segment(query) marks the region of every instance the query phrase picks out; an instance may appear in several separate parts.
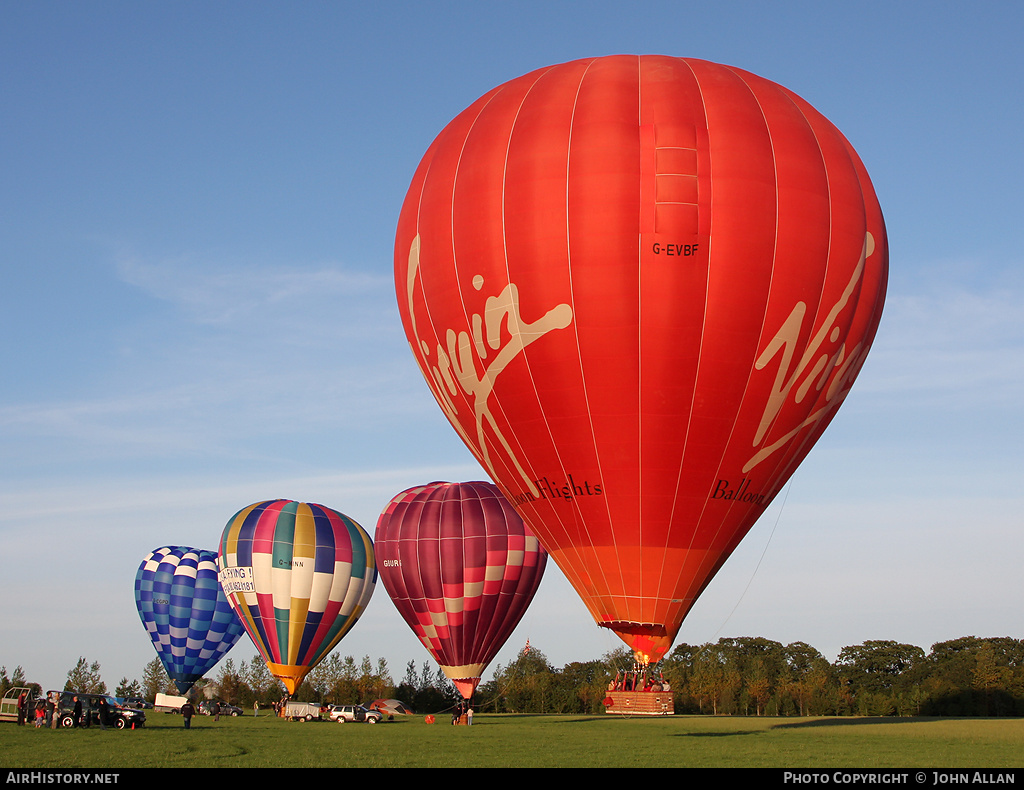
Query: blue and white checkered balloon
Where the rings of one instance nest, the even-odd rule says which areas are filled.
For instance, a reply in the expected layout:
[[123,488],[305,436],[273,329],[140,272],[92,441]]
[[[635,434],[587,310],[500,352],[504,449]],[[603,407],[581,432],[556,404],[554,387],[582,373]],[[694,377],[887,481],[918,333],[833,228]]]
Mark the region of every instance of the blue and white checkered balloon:
[[180,692],[184,694],[230,650],[244,632],[241,622],[229,604],[219,583],[216,552],[181,546],[168,546],[151,551],[139,566],[135,582],[135,598],[140,617],[166,670]]

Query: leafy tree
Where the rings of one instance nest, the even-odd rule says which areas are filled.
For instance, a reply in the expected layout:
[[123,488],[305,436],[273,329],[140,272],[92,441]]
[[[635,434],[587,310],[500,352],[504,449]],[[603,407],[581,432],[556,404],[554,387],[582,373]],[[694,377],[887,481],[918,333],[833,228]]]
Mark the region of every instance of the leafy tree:
[[411,706],[415,709],[414,701],[417,697],[419,677],[417,673],[415,661],[411,660],[407,663],[405,675],[395,690],[395,697],[400,700]]
[[867,640],[863,644],[844,647],[837,658],[836,666],[841,676],[849,680],[856,689],[873,692],[891,691],[898,684],[900,677],[912,669],[926,657],[923,650],[917,646],[886,640]]
[[551,688],[554,671],[548,662],[547,658],[539,649],[532,648],[521,650],[515,661],[505,667],[497,666],[494,675],[494,685],[487,688],[488,698],[491,702],[491,708],[503,712],[551,712],[551,700],[548,694]]
[[253,702],[259,702],[260,708],[265,708],[278,701],[283,697],[285,690],[283,686],[269,671],[265,663],[258,655],[254,655],[248,663],[243,662],[239,667],[239,674],[245,687],[248,687],[251,698],[243,693],[242,700],[246,706]]
[[337,673],[337,653],[331,653],[308,673],[302,685],[298,690],[298,696],[301,701],[325,703],[329,690],[334,684],[334,679]]
[[24,669],[19,665],[15,669],[12,675],[8,677],[6,667],[0,667],[0,695],[6,693],[10,688],[21,687],[28,687],[34,694],[39,695],[42,691],[41,686],[37,683],[31,683],[27,681]]
[[138,681],[134,680],[129,681],[128,677],[123,677],[119,683],[115,690],[115,696],[123,698],[128,697],[137,697],[142,696],[141,690],[142,688]]
[[103,694],[107,693],[107,688],[100,675],[100,664],[96,660],[90,664],[84,657],[80,657],[75,667],[68,672],[67,679],[64,687],[64,691],[76,691],[84,693],[90,693]]
[[761,716],[767,703],[772,696],[773,690],[773,679],[769,677],[764,658],[759,657],[754,659],[749,667],[745,682],[747,692],[755,707],[755,715]]
[[362,660],[360,666],[360,674],[356,682],[356,686],[360,696],[360,702],[369,702],[375,699],[388,698],[394,693],[394,685],[385,659],[379,659],[375,668],[370,656],[366,655]]
[[144,668],[141,686],[141,694],[148,702],[154,702],[156,694],[164,691],[169,681],[169,678],[159,657],[154,657]]
[[[221,700],[230,704],[238,705],[242,703],[251,704],[251,692],[243,681],[241,670],[237,669],[232,658],[226,658],[221,665],[216,679],[212,685],[214,690],[214,695]],[[249,693],[243,701],[243,696],[247,690]]]
[[1011,686],[1013,670],[1007,665],[991,641],[984,641],[978,648],[972,679],[972,687],[977,692],[980,709],[978,713],[983,716],[1012,714],[1014,707],[1012,697],[1008,690]]
[[703,649],[697,652],[692,663],[689,686],[692,695],[697,701],[699,712],[717,714],[720,699],[726,688],[726,670],[723,657],[709,645],[705,645]]
[[565,689],[566,701],[564,712],[588,714],[603,713],[603,701],[607,693],[607,689],[613,675],[607,663],[602,660],[585,662],[573,662],[564,666],[559,674],[560,686]]
[[781,686],[794,704],[794,710],[802,716],[813,715],[823,715],[831,711],[829,688],[834,686],[832,667],[820,652],[804,642],[795,642],[786,646],[783,651],[785,667]]
[[1024,641],[1006,637],[980,638],[973,636],[966,636],[933,645],[915,680],[920,687],[922,699],[920,712],[927,715],[973,716],[982,715],[1024,715]]
[[844,647],[837,659],[836,666],[840,680],[847,682],[853,695],[857,714],[862,715],[886,716],[914,714],[919,703],[912,679],[925,657],[923,650],[917,646],[899,643],[889,640],[869,640],[860,645]]
[[[784,645],[762,637],[734,637],[700,645],[678,644],[658,668],[672,689],[677,713],[760,715],[891,715],[1024,716],[1024,640],[1007,637],[980,638],[969,636],[934,644],[927,655],[916,646],[881,639],[844,647],[833,665],[804,641]],[[553,667],[540,649],[524,649],[509,666],[496,668],[492,679],[480,684],[472,704],[479,711],[601,714],[611,679],[634,668],[632,652],[622,646],[595,660],[570,662],[560,669]],[[399,685],[395,688],[386,659],[364,656],[358,664],[351,656],[331,655],[309,674],[299,690],[299,700],[353,704],[381,697],[398,697],[421,713],[446,712],[460,697],[451,682],[435,663],[409,661]],[[283,697],[283,685],[271,676],[259,655],[246,662],[224,661],[215,680],[200,679],[194,686],[196,693],[211,685],[219,698],[248,707],[257,699],[263,708]],[[178,693],[158,657],[145,666],[141,682],[122,678],[115,693],[119,696],[142,696],[153,701],[157,692]],[[65,682],[65,690],[106,693],[98,664],[81,656]],[[23,666],[12,671],[0,666],[0,694],[12,686],[29,686]]]
[[357,681],[359,677],[359,671],[352,656],[341,656],[333,652],[323,663],[327,672],[326,699],[335,704],[357,704],[363,701],[360,697],[360,693]]

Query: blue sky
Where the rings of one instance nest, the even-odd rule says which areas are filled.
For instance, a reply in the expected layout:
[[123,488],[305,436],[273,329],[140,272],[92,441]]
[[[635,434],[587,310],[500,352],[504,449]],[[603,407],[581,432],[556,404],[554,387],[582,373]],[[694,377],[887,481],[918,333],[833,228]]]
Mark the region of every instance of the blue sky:
[[[138,676],[155,654],[134,609],[133,575],[146,552],[169,543],[214,549],[226,521],[245,504],[278,496],[320,502],[349,514],[372,532],[382,506],[403,488],[437,479],[480,480],[484,474],[443,418],[411,359],[398,318],[391,274],[395,221],[413,170],[432,139],[452,117],[491,87],[542,66],[597,54],[652,53],[703,58],[751,70],[801,94],[841,128],[866,162],[885,214],[890,238],[890,292],[875,347],[851,395],[826,434],[686,619],[677,641],[699,643],[733,635],[808,642],[829,657],[866,639],[893,639],[923,646],[962,636],[1024,636],[1020,400],[1024,382],[1022,151],[1024,62],[1018,52],[1024,9],[1017,3],[624,2],[69,2],[0,0],[0,547],[1,664],[49,687],[60,685],[80,655],[100,662],[107,685]],[[622,643],[593,622],[556,567],[551,565],[532,608],[495,663],[507,663],[528,638],[556,665],[595,658]],[[343,655],[385,657],[396,677],[429,658],[379,587],[363,619],[337,648]],[[245,637],[230,655],[244,661],[256,653]]]

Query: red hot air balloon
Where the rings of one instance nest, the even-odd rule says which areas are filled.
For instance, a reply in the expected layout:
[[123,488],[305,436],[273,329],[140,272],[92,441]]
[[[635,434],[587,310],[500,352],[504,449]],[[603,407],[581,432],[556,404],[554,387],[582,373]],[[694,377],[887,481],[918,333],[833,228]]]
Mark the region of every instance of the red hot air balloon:
[[396,233],[396,285],[402,319],[416,360],[447,418],[577,589],[597,623],[615,631],[644,662],[663,658],[695,600],[824,431],[852,386],[875,335],[884,300],[888,255],[884,221],[865,168],[844,136],[803,99],[774,83],[739,69],[699,60],[658,56],[611,56],[574,61],[533,72],[491,90],[454,119],[430,145],[411,182]]
[[380,578],[399,612],[466,700],[472,696],[483,672],[521,620],[540,583],[548,555],[495,485],[485,482],[436,482],[401,492],[391,500],[378,519],[374,540]]

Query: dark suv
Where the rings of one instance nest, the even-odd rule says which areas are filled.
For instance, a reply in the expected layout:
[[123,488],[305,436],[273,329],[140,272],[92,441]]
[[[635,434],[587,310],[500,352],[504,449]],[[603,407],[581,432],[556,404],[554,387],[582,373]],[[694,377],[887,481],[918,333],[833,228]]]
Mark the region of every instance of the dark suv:
[[[236,717],[243,715],[243,711],[240,707],[223,702],[218,702],[220,715]],[[198,713],[205,715],[213,715],[213,709],[214,701],[205,700],[198,705]]]
[[[107,701],[108,711],[108,725],[120,729],[127,729],[144,726],[146,718],[145,713],[139,710],[120,705],[113,696],[107,695],[80,693],[64,691],[60,693],[60,703],[54,715],[58,715],[59,726],[64,727],[99,725],[99,702],[102,697]],[[82,702],[82,722],[76,722],[74,716],[75,696]]]

